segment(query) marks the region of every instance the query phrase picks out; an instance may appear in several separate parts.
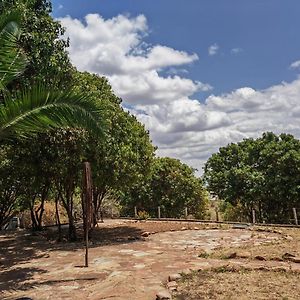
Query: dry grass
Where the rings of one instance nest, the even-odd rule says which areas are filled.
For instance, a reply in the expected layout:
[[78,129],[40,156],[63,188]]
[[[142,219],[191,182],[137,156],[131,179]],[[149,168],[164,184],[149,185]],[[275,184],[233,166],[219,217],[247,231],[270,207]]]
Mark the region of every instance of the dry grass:
[[182,281],[179,283],[178,292],[176,292],[174,299],[181,300],[219,299],[230,299],[234,300],[259,299],[299,299],[300,291],[300,275],[296,273],[284,272],[260,271],[243,270],[237,271],[222,269],[215,269],[215,270],[196,272],[184,277]]
[[246,251],[250,253],[250,259],[256,256],[262,256],[268,260],[280,260],[285,253],[289,253],[296,256],[300,256],[300,228],[276,228],[278,229],[270,228],[254,228],[252,235],[253,238],[257,238],[258,240],[272,234],[275,239],[266,243],[260,245],[256,245],[252,243],[246,246],[233,248],[234,247],[218,249],[213,252],[210,257],[215,258],[222,258],[226,257],[226,253],[234,251],[240,252]]
[[[289,271],[277,271],[270,269],[260,270],[224,267],[196,272],[185,276],[179,283],[178,290],[175,295],[175,299],[180,300],[222,299],[236,299],[240,300],[253,299],[300,299],[300,273]],[[208,258],[225,258],[228,253],[246,253],[251,254],[245,260],[249,262],[254,261],[256,256],[261,256],[268,260],[281,260],[285,253],[289,253],[300,257],[300,229],[290,229],[286,228],[282,229],[266,228],[253,228],[252,237],[259,239],[270,234],[276,238],[270,242],[259,245],[251,244],[241,247],[234,247],[218,249],[211,253]],[[236,259],[240,259],[238,255]]]

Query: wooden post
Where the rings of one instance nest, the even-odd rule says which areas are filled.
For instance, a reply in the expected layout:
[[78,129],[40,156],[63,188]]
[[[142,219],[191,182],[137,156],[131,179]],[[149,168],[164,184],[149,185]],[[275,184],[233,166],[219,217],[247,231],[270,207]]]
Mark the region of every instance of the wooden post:
[[256,222],[255,210],[253,208],[252,211],[252,216],[253,224],[257,223]]
[[134,210],[134,215],[136,219],[138,217],[137,208],[135,205]]
[[293,212],[294,216],[295,224],[298,225],[298,221],[296,208],[293,208]]
[[162,218],[161,217],[161,210],[159,205],[158,207],[158,219]]
[[185,219],[187,219],[188,215],[188,210],[186,206],[185,208]]
[[215,207],[216,219],[217,223],[219,220],[219,214],[218,207]]
[[92,212],[91,208],[92,200],[92,182],[91,167],[89,162],[84,162],[83,171],[83,199],[84,209],[85,207],[83,214],[84,218],[85,240],[85,267],[88,267],[88,257],[89,237],[89,233],[91,221],[91,216]]

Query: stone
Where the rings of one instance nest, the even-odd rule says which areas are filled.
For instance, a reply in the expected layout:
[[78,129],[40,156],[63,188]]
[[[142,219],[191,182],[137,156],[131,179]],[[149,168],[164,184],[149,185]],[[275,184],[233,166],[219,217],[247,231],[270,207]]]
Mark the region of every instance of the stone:
[[294,238],[288,235],[284,237],[286,238],[285,239],[289,241],[292,241],[293,239]]
[[229,252],[225,254],[224,257],[224,258],[228,259],[232,259],[237,257],[237,253],[235,252]]
[[187,230],[187,228],[186,227],[182,227],[181,230]]
[[182,272],[182,274],[187,275],[191,274],[193,271],[192,269],[184,269]]
[[199,227],[194,227],[194,230],[199,230]]
[[144,232],[140,235],[143,237],[148,237],[150,234],[150,232]]
[[255,256],[255,259],[262,261],[266,261],[266,258],[260,255],[256,255],[258,256]]
[[238,252],[237,257],[242,258],[250,258],[251,257],[251,253],[247,251],[241,251],[243,252]]
[[157,293],[156,296],[156,300],[171,300],[172,298],[171,293],[170,295],[169,291],[161,291]]
[[283,258],[275,256],[276,257],[273,257],[269,260],[276,261],[283,261]]
[[290,260],[292,258],[296,256],[290,253],[286,252],[286,253],[282,255],[282,259],[286,260]]
[[288,272],[289,270],[289,268],[287,267],[281,266],[277,266],[279,267],[274,267],[273,266],[272,271],[277,272]]
[[300,263],[300,257],[291,257],[290,260],[291,261],[295,263]]
[[247,224],[233,224],[232,228],[235,229],[248,229],[249,225]]
[[176,291],[178,286],[178,285],[176,281],[171,281],[167,283],[167,288],[171,291]]
[[182,278],[181,274],[177,273],[169,275],[168,280],[170,281],[168,282],[180,280]]

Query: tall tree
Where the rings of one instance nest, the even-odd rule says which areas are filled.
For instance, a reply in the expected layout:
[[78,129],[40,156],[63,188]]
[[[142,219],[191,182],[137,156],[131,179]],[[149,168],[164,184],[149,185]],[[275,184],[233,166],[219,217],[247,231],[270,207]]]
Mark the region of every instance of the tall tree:
[[205,166],[205,179],[208,185],[209,190],[234,206],[240,205],[242,213],[245,218],[251,221],[252,211],[254,208],[257,212],[257,217],[259,221],[274,222],[289,222],[292,214],[292,208],[300,206],[299,198],[300,194],[300,141],[290,135],[282,134],[278,136],[272,133],[264,133],[262,137],[257,139],[246,139],[236,144],[231,144],[225,147],[220,148],[219,152],[212,155],[208,160]]
[[193,215],[197,218],[204,218],[206,211],[207,199],[207,193],[200,178],[197,178],[194,174],[195,170],[176,159],[165,157],[163,158],[155,158],[150,176],[144,178],[137,184],[132,187],[124,197],[122,202],[125,212],[133,212],[133,207],[137,206],[138,210],[145,210],[153,217],[157,216],[157,207],[160,206],[162,216],[167,217],[183,217],[186,208],[188,209],[188,213]]

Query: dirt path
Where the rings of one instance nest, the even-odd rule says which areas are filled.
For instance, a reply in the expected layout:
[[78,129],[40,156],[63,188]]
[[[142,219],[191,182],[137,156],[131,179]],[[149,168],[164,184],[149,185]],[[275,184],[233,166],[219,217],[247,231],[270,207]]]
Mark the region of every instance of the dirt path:
[[[279,240],[279,234],[271,233],[262,237],[253,237],[251,231],[231,229],[227,230],[212,229],[200,230],[185,230],[180,231],[162,232],[151,235],[142,240],[114,238],[115,243],[99,244],[94,244],[90,250],[90,264],[89,268],[82,267],[84,260],[84,252],[81,244],[52,244],[31,235],[22,233],[12,236],[8,235],[0,236],[0,260],[1,264],[0,283],[1,299],[15,299],[19,297],[29,297],[35,300],[54,299],[98,299],[111,299],[118,300],[133,299],[154,300],[157,292],[163,288],[169,274],[175,273],[188,269],[200,269],[224,265],[224,260],[216,259],[209,259],[198,257],[202,249],[209,251],[222,247],[238,246],[250,244],[258,245]],[[105,227],[122,233],[122,228],[133,231],[135,235],[142,233],[138,229],[130,227],[127,222],[118,222],[117,230],[114,224],[104,224]],[[285,266],[286,262],[257,262],[256,265]],[[240,260],[233,260],[233,264],[241,264]]]

